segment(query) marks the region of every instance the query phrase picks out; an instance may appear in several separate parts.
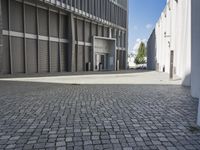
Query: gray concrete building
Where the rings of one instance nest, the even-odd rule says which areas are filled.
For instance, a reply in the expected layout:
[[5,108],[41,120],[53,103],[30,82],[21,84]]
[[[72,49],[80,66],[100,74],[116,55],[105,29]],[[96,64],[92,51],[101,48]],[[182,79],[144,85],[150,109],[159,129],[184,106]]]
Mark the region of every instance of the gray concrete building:
[[0,0],[0,74],[13,74],[24,73],[28,74],[39,73],[68,72],[76,72],[89,71],[126,69],[127,61],[127,39],[128,35],[127,20],[128,13],[127,6],[127,0]]

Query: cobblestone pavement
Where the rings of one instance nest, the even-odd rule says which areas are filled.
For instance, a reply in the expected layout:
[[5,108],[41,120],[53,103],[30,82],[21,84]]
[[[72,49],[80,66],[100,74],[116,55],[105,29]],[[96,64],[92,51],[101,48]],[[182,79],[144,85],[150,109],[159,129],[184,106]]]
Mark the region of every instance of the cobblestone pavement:
[[197,100],[190,97],[189,89],[178,85],[73,85],[23,82],[18,82],[0,81],[0,149],[36,149],[83,150],[92,150],[110,149],[119,150],[130,150],[135,149],[140,150],[147,149],[152,150],[156,149],[163,150],[173,150],[177,149],[182,150],[187,150],[200,149],[200,132],[194,126],[196,121],[197,111]]

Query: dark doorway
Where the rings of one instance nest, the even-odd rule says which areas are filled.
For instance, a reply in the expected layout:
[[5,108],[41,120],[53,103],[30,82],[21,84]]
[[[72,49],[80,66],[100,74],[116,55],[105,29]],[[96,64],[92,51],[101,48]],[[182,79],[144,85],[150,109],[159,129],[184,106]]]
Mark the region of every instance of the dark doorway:
[[105,67],[105,55],[101,55],[101,60],[102,68],[104,71]]

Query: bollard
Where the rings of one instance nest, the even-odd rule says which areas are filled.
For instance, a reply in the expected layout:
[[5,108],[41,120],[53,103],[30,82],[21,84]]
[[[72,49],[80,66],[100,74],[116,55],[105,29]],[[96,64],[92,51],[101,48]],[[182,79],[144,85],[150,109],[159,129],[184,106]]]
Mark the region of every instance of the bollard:
[[91,71],[91,62],[88,62],[86,65],[86,71]]
[[119,68],[119,60],[117,60],[117,71],[121,70]]

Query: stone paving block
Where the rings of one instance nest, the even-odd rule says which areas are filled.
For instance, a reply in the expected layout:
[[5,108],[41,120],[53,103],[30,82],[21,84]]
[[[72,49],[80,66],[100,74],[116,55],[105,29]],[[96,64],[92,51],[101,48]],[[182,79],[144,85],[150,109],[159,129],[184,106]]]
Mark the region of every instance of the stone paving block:
[[67,150],[66,147],[57,147],[56,150]]
[[93,145],[84,145],[84,150],[94,150]]
[[64,140],[67,142],[71,142],[72,141],[72,137],[68,137]]
[[30,144],[28,146],[28,144],[24,146],[23,149],[26,150],[32,150],[34,146]]
[[133,150],[133,148],[131,147],[124,147],[123,150]]
[[92,145],[92,141],[90,140],[86,141],[84,141],[84,145]]

